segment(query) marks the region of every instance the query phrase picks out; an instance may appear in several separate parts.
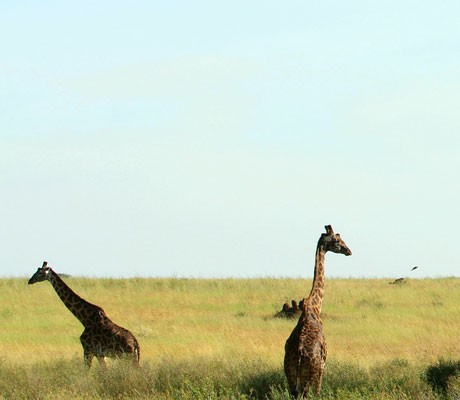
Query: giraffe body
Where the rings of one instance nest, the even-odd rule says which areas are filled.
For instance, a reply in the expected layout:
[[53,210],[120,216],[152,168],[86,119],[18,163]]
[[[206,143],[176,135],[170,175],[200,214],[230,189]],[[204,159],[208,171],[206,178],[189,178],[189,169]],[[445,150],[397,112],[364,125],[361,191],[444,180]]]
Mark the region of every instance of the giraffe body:
[[285,346],[284,368],[290,391],[293,396],[297,397],[299,393],[298,387],[302,392],[302,398],[307,399],[311,387],[316,395],[319,395],[327,354],[327,346],[323,331],[323,327],[321,319],[321,308],[324,295],[324,261],[326,252],[330,251],[347,255],[351,255],[351,251],[338,234],[334,234],[332,228],[329,224],[326,228],[326,234],[322,234],[318,242],[315,258],[315,268],[312,288],[309,296],[301,302],[302,313],[296,326],[287,340]]
[[88,302],[76,294],[61,278],[57,273],[47,266],[47,262],[44,262],[42,267],[31,277],[28,283],[31,284],[47,280],[49,281],[64,304],[81,323],[85,328],[80,338],[83,349],[85,363],[89,368],[95,356],[101,364],[105,364],[105,357],[118,357],[124,355],[128,355],[132,356],[134,364],[138,365],[140,356],[140,347],[134,335],[126,329],[112,322],[101,307]]
[[118,357],[127,354],[133,354],[133,360],[137,365],[139,362],[139,345],[133,334],[126,329],[119,326],[114,323],[107,318],[107,321],[86,328],[80,337],[80,339],[84,352],[84,357],[86,365],[90,366],[94,356],[103,364],[106,357]]

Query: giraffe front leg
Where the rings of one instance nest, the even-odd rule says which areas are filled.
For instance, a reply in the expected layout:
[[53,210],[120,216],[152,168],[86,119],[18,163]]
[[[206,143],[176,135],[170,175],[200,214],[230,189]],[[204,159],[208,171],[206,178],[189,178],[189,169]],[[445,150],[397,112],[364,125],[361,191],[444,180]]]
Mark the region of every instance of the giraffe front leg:
[[315,369],[316,372],[312,378],[312,384],[314,392],[316,396],[319,396],[321,388],[324,371],[327,355],[327,347],[325,339],[323,337],[323,341],[321,344],[321,350],[318,365]]
[[84,356],[84,362],[88,369],[90,368],[92,364],[92,360],[94,356],[93,351],[92,353],[89,339],[89,335],[87,329],[85,329],[85,330],[80,337],[80,341],[83,348]]
[[88,369],[90,368],[92,364],[92,360],[94,356],[91,352],[84,350],[84,360],[85,364]]
[[312,384],[313,390],[316,396],[319,396],[321,387],[324,369],[324,366],[322,366],[315,375],[313,379],[312,380]]

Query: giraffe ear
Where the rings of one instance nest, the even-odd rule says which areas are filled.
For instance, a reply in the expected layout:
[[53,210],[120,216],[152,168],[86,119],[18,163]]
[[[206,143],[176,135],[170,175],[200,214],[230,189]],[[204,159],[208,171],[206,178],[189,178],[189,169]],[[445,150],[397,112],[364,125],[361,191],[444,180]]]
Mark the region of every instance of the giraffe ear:
[[331,225],[326,225],[325,228],[328,235],[330,235],[334,234],[334,232]]

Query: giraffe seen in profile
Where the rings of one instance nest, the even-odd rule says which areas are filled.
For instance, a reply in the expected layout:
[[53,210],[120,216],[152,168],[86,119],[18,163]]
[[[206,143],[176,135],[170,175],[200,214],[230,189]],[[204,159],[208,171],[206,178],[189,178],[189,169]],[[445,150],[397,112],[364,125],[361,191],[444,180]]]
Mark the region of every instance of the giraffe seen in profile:
[[96,357],[102,365],[105,365],[105,357],[118,357],[124,355],[132,356],[134,365],[139,365],[140,349],[138,342],[133,334],[126,329],[113,323],[108,317],[102,308],[88,302],[79,296],[62,280],[60,276],[49,267],[48,268],[46,260],[43,264],[29,280],[28,285],[47,280],[49,281],[64,304],[82,324],[85,328],[80,338],[84,353],[85,364],[90,368],[93,357]]
[[302,398],[307,399],[311,387],[315,394],[319,395],[323,374],[327,353],[326,341],[323,332],[321,317],[321,308],[324,295],[324,274],[325,254],[330,251],[348,256],[352,253],[340,236],[340,234],[335,234],[331,226],[327,224],[326,231],[319,239],[316,250],[314,275],[312,288],[308,298],[304,299],[302,306],[302,313],[296,326],[287,340],[285,346],[284,370],[292,396],[296,398],[299,394],[298,387],[302,392]]

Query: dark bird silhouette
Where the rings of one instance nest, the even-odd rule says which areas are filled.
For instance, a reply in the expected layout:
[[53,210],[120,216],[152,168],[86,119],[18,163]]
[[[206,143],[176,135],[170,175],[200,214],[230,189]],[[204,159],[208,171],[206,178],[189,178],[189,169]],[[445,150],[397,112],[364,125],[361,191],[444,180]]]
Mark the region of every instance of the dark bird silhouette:
[[411,270],[412,271],[418,268],[418,266],[414,266]]

